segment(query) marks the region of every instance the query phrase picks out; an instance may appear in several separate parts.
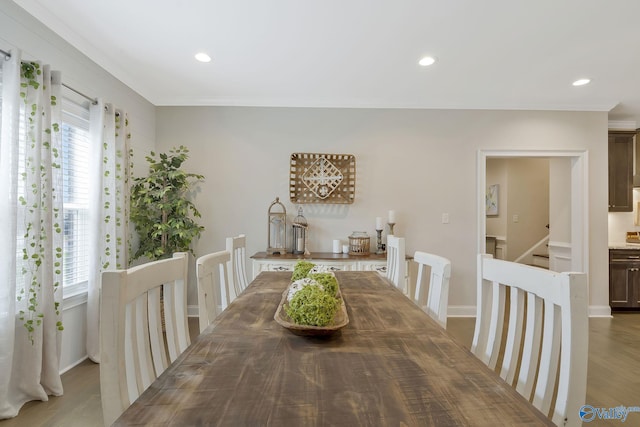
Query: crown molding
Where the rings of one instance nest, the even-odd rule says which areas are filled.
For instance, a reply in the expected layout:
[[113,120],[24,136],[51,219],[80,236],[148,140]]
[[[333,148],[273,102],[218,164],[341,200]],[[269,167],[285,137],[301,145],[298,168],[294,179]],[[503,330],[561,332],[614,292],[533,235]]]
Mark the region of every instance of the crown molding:
[[631,120],[627,121],[619,120],[612,120],[608,121],[608,129],[611,130],[631,130],[635,131],[637,129],[637,125],[636,121]]

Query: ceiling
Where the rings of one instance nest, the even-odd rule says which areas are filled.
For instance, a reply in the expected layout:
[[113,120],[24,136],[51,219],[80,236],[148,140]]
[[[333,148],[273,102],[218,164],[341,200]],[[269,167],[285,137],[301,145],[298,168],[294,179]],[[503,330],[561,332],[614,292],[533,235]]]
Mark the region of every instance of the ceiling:
[[[154,105],[215,105],[324,107],[571,110],[588,111],[609,111],[609,120],[640,122],[640,0],[547,0],[525,1],[501,0],[180,0],[114,0],[96,2],[83,0],[13,0],[24,9]],[[438,59],[430,68],[417,65],[418,60],[428,54]],[[194,55],[203,50],[213,58],[208,64],[195,61]],[[583,76],[592,80],[587,86],[575,87],[570,83]]]

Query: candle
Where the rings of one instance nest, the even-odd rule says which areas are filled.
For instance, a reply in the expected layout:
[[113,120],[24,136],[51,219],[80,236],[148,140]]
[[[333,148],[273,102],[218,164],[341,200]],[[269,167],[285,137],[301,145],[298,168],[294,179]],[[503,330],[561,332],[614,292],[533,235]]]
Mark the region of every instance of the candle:
[[395,210],[389,210],[388,215],[388,223],[393,224],[395,224],[396,220],[396,214]]
[[376,217],[376,230],[383,230],[384,226],[383,225],[383,221],[382,217]]
[[333,253],[340,253],[341,251],[341,241],[338,239],[334,239],[333,242]]

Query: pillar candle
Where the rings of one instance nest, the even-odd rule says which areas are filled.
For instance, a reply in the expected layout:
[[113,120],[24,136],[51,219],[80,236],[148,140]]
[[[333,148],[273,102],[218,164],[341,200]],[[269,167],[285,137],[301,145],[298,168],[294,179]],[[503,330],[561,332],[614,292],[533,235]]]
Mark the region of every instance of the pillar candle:
[[388,215],[388,223],[396,223],[396,214],[395,210],[389,210]]
[[382,217],[376,217],[376,230],[384,230],[383,221]]

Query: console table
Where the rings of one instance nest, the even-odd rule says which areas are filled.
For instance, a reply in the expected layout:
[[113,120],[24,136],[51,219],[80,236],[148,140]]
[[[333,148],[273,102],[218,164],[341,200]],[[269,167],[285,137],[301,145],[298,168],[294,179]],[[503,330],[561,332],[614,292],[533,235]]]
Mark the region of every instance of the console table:
[[[278,254],[270,255],[265,252],[259,252],[251,256],[253,267],[253,280],[261,271],[293,271],[295,265],[298,261],[303,260],[327,267],[333,271],[375,271],[386,277],[386,269],[387,261],[386,254],[352,255],[340,253],[322,252],[315,252],[306,256],[302,254],[298,255],[289,253],[285,254]],[[406,255],[406,264],[405,290],[409,290],[409,261],[413,258]]]

